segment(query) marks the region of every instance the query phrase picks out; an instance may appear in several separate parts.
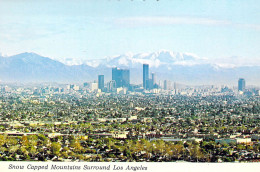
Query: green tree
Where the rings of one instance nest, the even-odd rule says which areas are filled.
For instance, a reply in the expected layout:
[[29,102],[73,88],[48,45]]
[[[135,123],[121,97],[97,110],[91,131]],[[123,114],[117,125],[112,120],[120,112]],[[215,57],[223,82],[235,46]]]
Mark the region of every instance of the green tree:
[[54,155],[59,156],[60,154],[61,147],[60,143],[54,142],[52,142],[51,146],[51,150]]

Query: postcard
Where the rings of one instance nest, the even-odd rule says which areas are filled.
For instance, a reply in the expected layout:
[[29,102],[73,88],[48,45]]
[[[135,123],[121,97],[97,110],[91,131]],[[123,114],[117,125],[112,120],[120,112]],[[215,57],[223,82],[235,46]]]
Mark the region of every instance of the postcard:
[[0,0],[0,159],[1,171],[9,172],[22,171],[193,171],[237,171],[254,170],[259,168],[260,154],[260,76],[260,18],[259,1],[251,0],[142,0],[100,0],[96,1],[84,0],[22,0]]

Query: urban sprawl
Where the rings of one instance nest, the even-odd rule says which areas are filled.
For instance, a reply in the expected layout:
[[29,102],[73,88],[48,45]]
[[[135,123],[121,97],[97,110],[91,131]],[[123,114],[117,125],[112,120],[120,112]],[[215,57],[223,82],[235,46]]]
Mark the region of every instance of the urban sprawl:
[[246,86],[245,79],[240,78],[236,87],[225,86],[186,86],[166,81],[157,83],[155,73],[149,74],[149,65],[143,64],[143,83],[139,85],[130,84],[130,72],[126,69],[112,68],[112,79],[105,87],[104,80],[104,75],[97,75],[98,82],[79,84],[33,84],[29,85],[0,83],[0,160],[5,161],[77,161],[114,162],[122,161],[133,162],[138,162],[142,161],[149,162],[174,161],[201,162],[259,162],[260,158],[260,113],[259,88]]

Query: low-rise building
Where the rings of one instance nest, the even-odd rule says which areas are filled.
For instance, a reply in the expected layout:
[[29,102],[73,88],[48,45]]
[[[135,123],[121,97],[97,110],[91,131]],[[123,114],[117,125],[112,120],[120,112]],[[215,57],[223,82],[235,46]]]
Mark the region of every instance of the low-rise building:
[[128,132],[124,131],[120,131],[122,132],[114,132],[112,135],[113,138],[120,139],[126,139],[127,137]]

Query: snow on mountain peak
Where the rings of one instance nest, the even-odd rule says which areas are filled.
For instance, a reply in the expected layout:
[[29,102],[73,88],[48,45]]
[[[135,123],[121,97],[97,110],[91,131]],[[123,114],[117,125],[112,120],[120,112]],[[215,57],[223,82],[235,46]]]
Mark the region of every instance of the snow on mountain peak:
[[74,65],[85,64],[92,67],[97,67],[102,66],[113,67],[117,66],[118,67],[135,67],[139,65],[141,65],[145,63],[150,65],[150,67],[156,67],[156,68],[162,65],[182,65],[189,66],[197,64],[199,64],[206,59],[201,58],[194,54],[190,53],[183,53],[175,52],[167,50],[159,50],[161,51],[146,53],[141,53],[135,54],[131,52],[126,53],[121,55],[111,56],[106,57],[103,59],[97,59],[87,60],[83,61],[78,59],[64,59],[61,61],[65,64],[70,65]]
[[93,67],[97,67],[101,65],[110,66],[116,66],[121,67],[119,66],[126,67],[135,67],[138,65],[143,64],[145,63],[150,65],[150,67],[158,67],[161,65],[173,65],[171,64],[180,65],[191,65],[198,64],[200,59],[198,56],[190,53],[176,53],[171,51],[165,50],[159,50],[161,51],[150,53],[144,53],[134,54],[130,52],[122,55],[117,56],[107,57],[106,59],[100,60],[89,60],[84,63],[86,64]]

